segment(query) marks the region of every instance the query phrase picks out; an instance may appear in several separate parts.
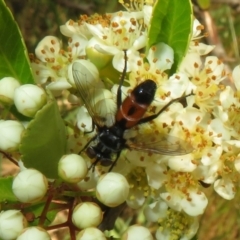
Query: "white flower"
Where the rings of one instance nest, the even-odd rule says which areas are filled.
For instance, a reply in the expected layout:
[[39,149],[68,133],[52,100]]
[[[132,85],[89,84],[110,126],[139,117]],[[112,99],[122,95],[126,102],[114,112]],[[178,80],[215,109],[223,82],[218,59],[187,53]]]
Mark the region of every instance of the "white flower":
[[153,238],[149,229],[145,227],[137,225],[132,225],[125,231],[121,238],[123,240],[134,240],[138,239],[145,240],[153,240]]
[[101,209],[96,203],[90,202],[82,202],[84,203],[80,203],[74,208],[72,216],[72,220],[75,226],[81,229],[92,227],[96,227],[101,223],[103,216],[102,210]]
[[236,193],[236,190],[235,185],[231,179],[229,178],[221,178],[223,179],[219,179],[214,182],[214,189],[219,195],[225,199],[229,200],[233,199]]
[[5,104],[12,104],[13,102],[14,92],[16,88],[20,86],[19,80],[18,82],[15,78],[9,77],[5,77],[0,80],[0,102],[4,103]]
[[22,232],[17,238],[16,240],[33,240],[31,239],[38,240],[51,240],[51,238],[48,232],[44,229],[40,227],[28,227],[30,228],[25,228]]
[[34,116],[37,112],[39,110],[46,104],[47,98],[45,93],[43,89],[35,85],[31,84],[25,84],[15,89],[14,96],[14,103],[18,111],[24,115],[30,117],[34,117]]
[[4,239],[5,240],[9,240],[16,239],[20,233],[27,225],[27,221],[23,215],[19,210],[8,210],[6,211],[2,211],[0,214],[0,238]]
[[34,169],[27,169],[22,171],[17,174],[13,181],[12,188],[14,194],[19,200],[19,201],[27,203],[37,202],[41,200],[45,195],[47,191],[48,187],[48,183],[46,177],[40,172]]
[[76,183],[85,178],[86,175],[88,170],[87,165],[84,159],[80,156],[76,154],[67,154],[69,155],[65,155],[59,160],[58,165],[58,174],[61,178],[67,182],[72,183]]
[[95,239],[100,240],[106,240],[106,238],[103,232],[98,229],[93,227],[88,227],[90,228],[87,228],[78,233],[76,237],[76,240],[97,240]]
[[145,32],[142,32],[142,28],[137,19],[143,18],[143,12],[130,12],[132,13],[124,12],[118,12],[111,15],[110,18],[110,23],[108,18],[105,25],[101,23],[93,25],[88,23],[87,26],[89,30],[92,34],[94,38],[91,42],[91,46],[87,46],[89,47],[93,46],[95,48],[99,51],[106,54],[114,55],[113,60],[113,65],[118,71],[122,72],[124,64],[124,57],[123,50],[127,50],[128,62],[127,71],[131,71],[133,61],[138,58],[139,54],[138,50],[146,46],[146,38],[147,36]]
[[17,150],[19,146],[21,140],[21,136],[24,129],[23,125],[17,121],[11,120],[5,120],[7,121],[0,120],[0,149],[4,151],[8,151],[9,152]]
[[98,181],[96,188],[96,195],[99,201],[100,201],[107,206],[114,207],[119,205],[125,201],[127,199],[129,191],[129,185],[126,179],[123,175],[116,173],[111,172],[101,176]]

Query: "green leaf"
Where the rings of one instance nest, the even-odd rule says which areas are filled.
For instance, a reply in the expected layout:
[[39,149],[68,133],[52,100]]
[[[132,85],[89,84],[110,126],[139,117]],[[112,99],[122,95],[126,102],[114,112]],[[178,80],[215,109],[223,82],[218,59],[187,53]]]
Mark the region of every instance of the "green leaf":
[[34,168],[40,171],[48,178],[58,178],[57,170],[58,162],[65,153],[66,149],[66,131],[64,123],[60,115],[58,107],[55,101],[51,100],[40,110],[37,113],[35,117],[29,124],[23,135],[22,140],[20,147],[20,151],[22,155],[22,160],[27,168]]
[[13,201],[17,201],[17,199],[13,193],[12,191],[12,187],[13,177],[9,177],[5,178],[0,178],[0,202],[8,201],[13,202]]
[[[29,224],[30,226],[34,226],[38,225],[39,219],[39,218],[41,215],[46,203],[44,202],[45,203],[41,203],[24,208],[24,213],[29,213],[27,212],[33,213],[35,217],[34,221],[30,222]],[[55,218],[57,213],[60,211],[58,210],[54,210],[52,209],[48,211],[46,217],[46,221],[44,222],[44,226],[49,226]],[[55,204],[50,204],[50,206],[53,205]]]
[[153,13],[149,30],[148,35],[148,43],[147,45],[148,49],[153,45],[158,43],[163,42],[167,44],[174,49],[174,63],[171,70],[171,73],[175,73],[178,67],[186,53],[189,44],[192,31],[192,23],[193,19],[192,10],[192,5],[190,0],[158,0],[154,6]]
[[27,50],[20,32],[16,22],[13,17],[10,11],[5,4],[3,0],[0,0],[0,64],[0,78],[11,76],[18,80],[23,84],[28,83],[34,83],[29,61],[27,54]]

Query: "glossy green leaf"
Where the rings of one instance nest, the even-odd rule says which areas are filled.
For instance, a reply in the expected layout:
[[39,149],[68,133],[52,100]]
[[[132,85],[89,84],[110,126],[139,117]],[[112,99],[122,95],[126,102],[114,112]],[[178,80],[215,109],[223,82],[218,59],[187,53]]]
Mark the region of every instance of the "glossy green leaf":
[[60,115],[58,107],[55,101],[51,100],[40,110],[37,113],[35,117],[29,124],[23,135],[22,140],[20,147],[20,151],[22,155],[22,160],[27,168],[34,168],[42,172],[46,177],[51,178],[58,178],[57,169],[58,162],[65,153],[66,145],[66,132],[64,123]]
[[32,83],[34,82],[27,53],[26,47],[20,32],[17,24],[12,15],[10,11],[5,4],[3,0],[0,0],[0,64],[0,78],[11,76],[18,80],[22,83]]
[[158,0],[155,5],[154,8],[148,35],[148,43],[147,45],[149,49],[151,46],[160,42],[164,42],[174,49],[174,63],[172,67],[171,72],[172,73],[176,72],[178,66],[181,62],[186,53],[189,45],[192,29],[192,23],[193,19],[192,10],[192,5],[190,0]]
[[8,177],[6,178],[0,178],[0,202],[11,201],[9,202],[17,201],[16,197],[15,196],[12,191],[12,187],[13,177]]

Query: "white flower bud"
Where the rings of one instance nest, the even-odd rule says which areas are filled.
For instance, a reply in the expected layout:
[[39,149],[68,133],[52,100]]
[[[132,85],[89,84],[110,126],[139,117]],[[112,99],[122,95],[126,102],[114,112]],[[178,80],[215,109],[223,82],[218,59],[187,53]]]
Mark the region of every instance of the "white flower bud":
[[110,172],[101,176],[98,181],[96,189],[96,195],[99,201],[100,201],[107,206],[111,207],[115,207],[119,205],[124,202],[127,198],[129,193],[129,185],[126,179],[122,174]]
[[16,240],[33,240],[31,239],[38,240],[51,240],[51,238],[48,232],[44,229],[40,227],[28,227],[30,228],[25,228],[17,238]]
[[21,135],[24,129],[23,125],[20,122],[12,120],[5,120],[7,121],[0,120],[0,149],[4,151],[8,151],[9,152],[17,150],[21,140]]
[[90,227],[91,228],[87,228],[78,233],[76,237],[76,240],[106,240],[106,238],[104,234],[100,230],[96,228]]
[[22,202],[31,203],[39,201],[44,197],[47,191],[48,185],[48,183],[46,177],[40,172],[34,169],[27,169],[18,173],[18,175],[14,178],[12,186],[12,189],[14,194],[18,199],[18,200]]
[[39,109],[41,109],[46,102],[46,95],[43,89],[35,85],[31,84],[25,84],[15,89],[14,96],[14,103],[18,111],[24,115],[30,117],[34,117],[34,116]]
[[77,183],[83,179],[84,179],[87,174],[88,170],[87,165],[84,159],[80,156],[76,154],[70,154],[68,155],[64,155],[60,160],[58,164],[58,174],[61,178],[67,182],[72,183]]
[[132,226],[130,226],[123,235],[121,239],[124,240],[134,240],[138,239],[145,240],[153,240],[153,238],[149,230],[149,229],[146,228],[142,226],[134,225]]
[[5,104],[12,104],[13,102],[14,93],[15,89],[16,88],[20,86],[20,83],[14,78],[10,77],[6,77],[0,80],[0,102],[4,103]]
[[101,223],[103,216],[102,212],[99,206],[96,204],[92,202],[85,202],[77,205],[74,209],[72,216],[72,220],[75,226],[81,229],[92,227],[96,227]]
[[76,60],[73,64],[69,65],[68,69],[68,73],[69,81],[71,85],[75,86],[75,84],[72,71],[78,71],[79,73],[79,79],[77,80],[80,80],[82,85],[86,85],[85,84],[89,87],[91,86],[93,87],[100,86],[98,85],[102,86],[101,82],[99,78],[99,74],[98,70],[94,64],[87,60],[82,60]]
[[92,129],[93,128],[92,119],[87,110],[85,107],[86,106],[83,106],[79,108],[77,115],[77,125],[79,129],[83,132],[90,132]]
[[0,238],[4,240],[9,240],[16,239],[17,237],[20,233],[27,225],[27,221],[23,215],[19,210],[8,210],[6,211],[2,211],[0,214]]

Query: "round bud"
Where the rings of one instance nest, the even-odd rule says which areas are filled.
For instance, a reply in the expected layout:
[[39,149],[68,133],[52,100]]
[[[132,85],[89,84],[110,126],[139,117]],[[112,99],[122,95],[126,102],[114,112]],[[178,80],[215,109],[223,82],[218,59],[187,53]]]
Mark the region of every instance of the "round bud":
[[13,181],[12,188],[14,194],[18,199],[19,201],[27,203],[31,203],[40,201],[45,195],[47,191],[48,187],[48,183],[46,177],[40,172],[34,169],[27,169],[22,171],[17,174]]
[[76,227],[80,228],[81,229],[92,227],[96,227],[101,223],[103,216],[102,212],[99,206],[96,204],[92,202],[85,202],[77,205],[74,209],[72,216],[72,221]]
[[16,88],[20,86],[20,83],[14,78],[10,77],[6,77],[0,80],[0,102],[4,103],[5,104],[12,104],[13,102],[14,92]]
[[99,201],[100,201],[107,206],[111,207],[115,207],[119,205],[124,202],[127,198],[129,193],[129,185],[125,177],[122,175],[118,173],[111,172],[103,175],[99,178],[96,189],[96,195]]
[[48,232],[44,229],[40,227],[28,227],[30,228],[25,228],[17,238],[16,240],[47,240],[51,240],[51,238]]
[[95,48],[96,42],[93,37],[92,40],[90,40],[86,49],[86,53],[89,60],[90,59],[93,64],[94,62],[94,64],[98,69],[102,69],[108,65],[112,60],[113,56],[109,54],[105,54],[100,52]]
[[46,102],[46,95],[43,89],[35,85],[31,84],[25,84],[15,89],[14,96],[14,103],[18,111],[24,115],[30,117],[34,117],[34,116],[39,109],[41,109]]
[[90,227],[91,228],[87,228],[78,233],[76,237],[76,240],[106,240],[106,238],[104,234],[100,230],[96,228]]
[[6,240],[10,240],[18,238],[17,237],[23,229],[27,226],[27,222],[25,218],[22,213],[18,210],[9,210],[5,211],[2,211],[0,214],[0,239]]
[[[89,88],[99,86],[97,85],[102,84],[99,78],[99,74],[98,70],[94,64],[87,60],[86,60],[80,59],[82,60],[77,60],[72,63],[74,64],[69,65],[68,70],[68,75],[69,81],[71,85],[75,86],[75,82],[73,76],[78,77],[78,81],[79,79],[81,81],[81,85],[85,85]],[[78,73],[77,75],[74,75],[73,72]]]
[[21,140],[21,135],[24,129],[23,125],[20,122],[12,120],[5,120],[7,121],[0,120],[0,148],[1,150],[9,152],[17,150]]
[[134,226],[130,226],[123,235],[121,239],[124,240],[134,240],[138,239],[147,240],[153,240],[151,233],[148,228],[142,227],[144,226],[132,225]]
[[87,165],[84,159],[80,156],[76,154],[71,154],[67,155],[64,155],[60,160],[58,164],[58,174],[61,178],[67,182],[72,183],[77,183],[83,179],[87,174],[88,170]]

